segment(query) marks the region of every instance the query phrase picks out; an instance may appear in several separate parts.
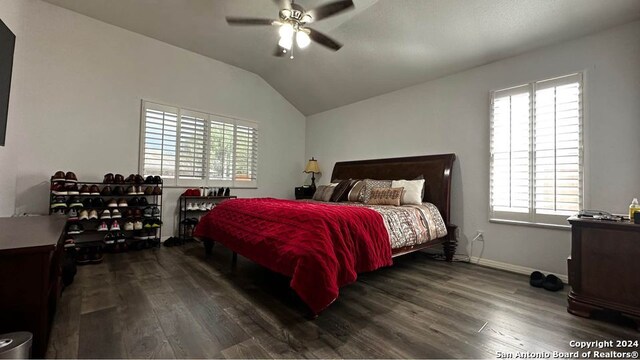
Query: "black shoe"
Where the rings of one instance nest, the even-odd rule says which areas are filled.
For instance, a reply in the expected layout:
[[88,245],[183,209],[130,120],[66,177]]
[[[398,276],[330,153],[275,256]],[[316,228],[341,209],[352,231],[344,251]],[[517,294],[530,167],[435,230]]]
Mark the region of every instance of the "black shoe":
[[530,285],[536,287],[542,287],[545,279],[545,275],[538,271],[535,271],[531,273],[530,278]]
[[231,188],[227,187],[224,192],[224,196],[226,197],[230,196],[230,189]]
[[138,201],[138,205],[141,206],[147,206],[149,205],[147,199],[144,197],[140,197]]
[[156,183],[154,181],[154,177],[152,176],[147,176],[144,182],[146,184],[152,184]]
[[550,274],[551,275],[547,275],[543,282],[542,287],[550,291],[558,291],[563,289],[564,285],[561,279],[554,275]]
[[93,206],[93,199],[89,198],[85,198],[82,203],[84,208],[92,208]]
[[153,179],[154,183],[157,184],[162,184],[163,181],[162,180],[160,176],[154,176]]
[[101,208],[105,207],[105,203],[103,199],[100,197],[92,200],[92,203],[93,207],[97,208]]
[[221,197],[219,196],[223,196],[225,189],[221,187],[221,188],[218,189],[216,196]]

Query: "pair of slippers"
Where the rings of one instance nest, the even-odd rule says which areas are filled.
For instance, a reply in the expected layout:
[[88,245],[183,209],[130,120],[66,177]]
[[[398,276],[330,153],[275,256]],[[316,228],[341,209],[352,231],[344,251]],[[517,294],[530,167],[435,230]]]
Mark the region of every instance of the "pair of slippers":
[[556,276],[552,274],[546,276],[538,271],[534,271],[530,276],[530,285],[534,287],[541,287],[547,290],[552,291],[558,291],[563,289],[564,285],[561,279]]

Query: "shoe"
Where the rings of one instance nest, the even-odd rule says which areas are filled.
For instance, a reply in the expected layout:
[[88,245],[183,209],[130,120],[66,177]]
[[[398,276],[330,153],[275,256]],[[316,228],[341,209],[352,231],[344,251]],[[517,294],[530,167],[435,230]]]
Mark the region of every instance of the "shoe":
[[110,233],[109,232],[106,236],[105,234],[104,241],[105,245],[114,245],[116,241],[114,234]]
[[212,197],[215,196],[215,188],[211,188],[211,190],[210,188],[207,194],[208,197]]
[[112,199],[107,203],[107,207],[114,208],[118,207],[118,203],[116,199]]
[[79,265],[84,265],[90,263],[89,255],[86,248],[80,248],[79,252],[76,259],[76,263]]
[[136,188],[134,186],[131,186],[127,187],[126,191],[127,195],[136,195],[137,193]]
[[144,197],[140,197],[138,201],[138,205],[141,206],[148,206],[149,204],[146,198]]
[[194,205],[196,204],[191,203],[187,203],[186,208],[187,211],[191,211],[194,210],[198,208],[197,207],[196,205],[195,209],[194,209]]
[[110,196],[112,193],[111,187],[110,186],[106,186],[101,190],[100,194],[103,196]]
[[122,218],[122,215],[118,209],[117,208],[113,210],[112,211],[111,218],[113,219],[117,219]]
[[224,192],[224,196],[227,197],[231,196],[230,195],[230,189],[231,188],[227,187]]
[[55,196],[51,204],[51,208],[53,209],[60,208],[66,208],[67,206],[67,204],[65,198],[61,196]]
[[79,194],[82,195],[90,195],[90,190],[89,186],[85,184],[86,185],[82,185],[79,191]]
[[91,198],[85,198],[82,202],[84,208],[92,208],[93,206],[93,202]]
[[162,178],[159,176],[154,176],[153,179],[153,183],[156,184],[162,184],[163,182]]
[[144,220],[143,224],[143,228],[147,230],[151,229],[153,224],[153,222],[149,220]]
[[152,210],[152,217],[160,217],[161,215],[160,209],[157,207],[153,207]]
[[91,252],[89,253],[89,257],[90,263],[94,264],[101,263],[103,260],[103,256],[102,251],[100,248],[96,248]]
[[134,230],[142,230],[143,226],[143,224],[140,220],[136,220],[134,223]]
[[92,185],[89,187],[89,191],[90,195],[100,195],[100,190],[98,186],[96,185]]
[[117,184],[123,184],[125,182],[124,179],[123,175],[119,174],[116,174],[114,177],[114,183]]
[[106,222],[103,221],[99,226],[97,229],[97,231],[102,232],[107,231],[109,230],[107,225]]
[[112,192],[112,195],[117,196],[121,196],[125,195],[125,192],[122,186],[115,186]]
[[142,186],[137,186],[136,189],[136,193],[139,195],[143,195],[145,194],[144,189]]
[[66,178],[65,172],[61,171],[57,171],[51,178],[51,181],[56,182],[56,181],[63,182],[67,179]]
[[65,176],[65,177],[64,181],[68,183],[77,183],[77,178],[75,174],[76,173],[71,172],[67,172]]
[[79,192],[78,187],[76,183],[71,183],[73,184],[69,184],[65,185],[65,189],[68,195],[79,195]]
[[68,215],[68,220],[74,221],[72,220],[78,220],[78,213],[76,209],[74,208],[73,208],[69,210]]
[[155,220],[150,220],[152,229],[153,228],[160,228],[162,224],[162,221],[159,219],[153,219]]
[[123,209],[123,217],[125,218],[129,218],[133,217],[133,213],[132,209],[126,208],[127,209]]
[[144,191],[144,195],[153,195],[153,192],[154,188],[150,186],[147,186]]
[[67,195],[67,193],[66,186],[62,183],[53,183],[51,187],[51,190],[52,194],[57,195]]
[[107,173],[109,174],[105,174],[103,178],[103,183],[108,184],[113,184],[114,182],[114,175],[111,173]]
[[204,203],[200,203],[198,206],[198,210],[203,211],[207,211],[206,204]]
[[119,243],[124,243],[126,241],[126,237],[124,233],[120,232],[117,232],[115,235],[116,242]]
[[139,199],[136,197],[132,197],[128,202],[129,206],[134,207],[136,207],[140,205],[139,203]]
[[112,223],[110,228],[108,229],[111,231],[120,231],[120,227],[118,222],[117,220]]
[[80,208],[84,207],[83,203],[76,197],[74,196],[70,198],[68,202],[68,206],[72,208]]
[[134,183],[135,177],[135,175],[134,174],[130,174],[124,181],[126,183]]
[[78,220],[88,220],[89,218],[88,211],[84,209],[79,212]]
[[136,240],[147,240],[148,237],[147,237],[146,233],[139,231],[140,232],[136,232],[133,237]]
[[153,190],[152,194],[155,195],[161,195],[162,193],[162,188],[158,186],[155,186],[153,189]]
[[144,179],[141,175],[137,174],[134,177],[134,183],[136,184],[140,184],[144,183]]
[[133,222],[129,221],[126,221],[124,224],[124,230],[126,231],[130,231],[134,230],[134,226]]
[[142,209],[138,208],[134,209],[133,208],[132,216],[136,218],[140,218],[144,216],[143,215]]
[[94,198],[93,200],[92,198],[92,203],[93,207],[98,208],[100,208],[105,207],[105,203],[103,199],[101,198]]
[[151,218],[152,216],[153,211],[151,207],[146,207],[143,212],[143,216],[146,218]]
[[563,289],[564,285],[561,279],[560,279],[556,276],[552,274],[546,276],[542,285],[543,288],[547,290],[555,292]]
[[102,211],[101,216],[100,214],[100,219],[111,219],[111,214],[109,209]]
[[65,240],[64,242],[64,246],[65,250],[71,249],[75,249],[75,238],[72,236],[70,236],[68,235]]
[[128,207],[128,204],[126,200],[121,198],[122,199],[118,199],[117,204],[118,202],[118,207]]
[[221,187],[221,188],[218,189],[216,196],[220,197],[223,196],[225,189]]
[[55,215],[59,215],[66,216],[66,208],[60,207],[58,208],[53,209],[52,214]]
[[93,210],[90,210],[88,218],[89,220],[93,220],[98,219],[98,214],[96,210],[95,209],[91,209]]
[[144,181],[145,184],[152,184],[156,183],[154,181],[154,177],[152,176],[147,176]]
[[71,224],[70,224],[67,230],[67,234],[70,235],[75,235],[80,234],[84,232],[84,229],[82,225],[77,223],[73,223]]
[[531,273],[530,278],[530,285],[534,287],[542,287],[545,277],[542,273],[538,271],[535,271]]

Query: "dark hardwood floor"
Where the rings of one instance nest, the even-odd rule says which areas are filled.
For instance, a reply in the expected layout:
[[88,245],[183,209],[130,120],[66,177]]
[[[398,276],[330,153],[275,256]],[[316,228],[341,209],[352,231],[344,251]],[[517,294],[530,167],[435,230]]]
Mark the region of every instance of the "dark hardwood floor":
[[342,289],[340,298],[315,320],[308,320],[305,306],[288,287],[286,278],[268,271],[240,257],[235,272],[230,271],[231,253],[217,245],[211,257],[205,259],[202,244],[192,243],[185,246],[106,255],[103,264],[79,267],[75,282],[63,292],[53,326],[47,357],[56,358],[392,358],[478,358],[495,357],[497,352],[536,351],[576,351],[568,344],[572,340],[590,340],[637,339],[640,334],[628,324],[585,319],[568,314],[566,310],[566,292],[554,293],[530,287],[526,276],[460,263],[448,263],[432,260],[420,252],[395,259],[396,266],[360,276],[359,281]]

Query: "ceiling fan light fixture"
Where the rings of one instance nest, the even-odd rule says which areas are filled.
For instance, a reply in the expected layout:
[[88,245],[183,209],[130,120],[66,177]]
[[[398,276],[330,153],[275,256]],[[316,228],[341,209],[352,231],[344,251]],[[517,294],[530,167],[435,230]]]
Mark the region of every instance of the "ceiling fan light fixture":
[[285,24],[282,24],[279,30],[279,34],[282,40],[283,39],[291,39],[295,31],[293,25],[287,22],[283,23]]
[[309,45],[311,41],[309,36],[306,32],[302,31],[298,31],[296,34],[296,42],[299,48],[305,48]]
[[291,50],[293,44],[292,37],[281,37],[278,43],[279,46],[287,50]]

